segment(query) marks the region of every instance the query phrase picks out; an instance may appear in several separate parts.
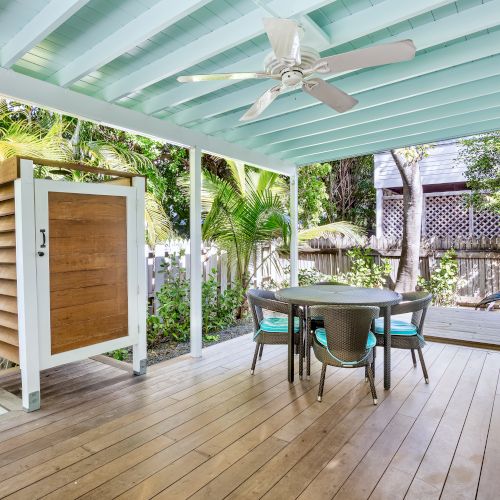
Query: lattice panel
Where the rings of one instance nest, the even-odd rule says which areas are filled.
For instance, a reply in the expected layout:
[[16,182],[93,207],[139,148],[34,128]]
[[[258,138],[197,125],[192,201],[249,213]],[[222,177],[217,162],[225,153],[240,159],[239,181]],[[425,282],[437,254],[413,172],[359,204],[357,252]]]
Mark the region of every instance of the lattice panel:
[[444,195],[438,196],[426,197],[425,202],[425,232],[428,236],[445,237],[469,237],[469,210],[466,204],[464,196],[458,195]]
[[403,202],[402,198],[385,198],[383,202],[383,219],[382,223],[384,236],[388,238],[400,238],[402,234],[403,206]]
[[500,215],[491,212],[474,210],[473,225],[473,232],[474,236],[479,237],[486,237],[490,238],[500,236]]

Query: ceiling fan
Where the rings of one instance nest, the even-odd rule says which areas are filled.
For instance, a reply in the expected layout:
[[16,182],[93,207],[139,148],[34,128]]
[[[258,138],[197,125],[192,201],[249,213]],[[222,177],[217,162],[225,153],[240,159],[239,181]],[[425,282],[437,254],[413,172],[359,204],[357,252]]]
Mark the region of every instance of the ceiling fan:
[[247,121],[258,117],[284,90],[302,87],[304,91],[340,113],[347,111],[357,104],[357,100],[337,87],[326,82],[320,78],[314,77],[314,73],[325,75],[409,60],[413,58],[416,50],[412,40],[404,40],[351,51],[344,53],[322,58],[317,51],[309,47],[301,46],[301,28],[296,21],[290,19],[266,18],[262,20],[273,51],[264,61],[265,72],[234,73],[178,76],[178,82],[192,82],[220,80],[271,79],[281,82],[263,93],[240,119],[240,121]]

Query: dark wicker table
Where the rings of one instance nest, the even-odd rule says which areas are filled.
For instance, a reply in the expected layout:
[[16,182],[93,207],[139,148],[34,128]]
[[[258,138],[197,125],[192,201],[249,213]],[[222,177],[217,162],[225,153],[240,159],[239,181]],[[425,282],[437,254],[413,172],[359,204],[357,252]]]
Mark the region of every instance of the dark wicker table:
[[373,288],[365,288],[337,285],[314,285],[303,287],[294,287],[282,289],[276,292],[277,298],[289,304],[289,321],[288,360],[288,382],[294,382],[294,346],[292,333],[293,329],[293,320],[296,308],[300,306],[323,305],[368,305],[380,307],[384,320],[384,337],[385,341],[384,352],[384,389],[390,389],[391,383],[391,343],[390,328],[391,306],[399,303],[403,299],[400,294],[392,291]]

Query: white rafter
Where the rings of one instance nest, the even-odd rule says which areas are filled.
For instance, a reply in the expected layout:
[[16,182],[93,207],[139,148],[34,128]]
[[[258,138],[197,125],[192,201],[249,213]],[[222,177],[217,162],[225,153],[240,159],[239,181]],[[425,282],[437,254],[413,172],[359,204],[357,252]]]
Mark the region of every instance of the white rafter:
[[57,28],[82,7],[90,1],[88,0],[52,0],[37,14],[11,39],[2,47],[0,56],[1,64],[4,68],[10,68],[17,60],[21,58],[48,35]]
[[102,40],[59,71],[55,76],[57,83],[62,86],[69,86],[83,77],[137,46],[137,45],[209,3],[212,0],[184,0],[180,2],[176,0],[162,0],[122,27],[113,32],[106,38]]
[[[322,51],[368,34],[375,30],[381,29],[418,15],[451,2],[453,0],[420,0],[419,2],[407,3],[400,0],[387,0],[382,3],[366,9],[369,13],[362,11],[332,23],[322,29],[315,25],[313,21],[305,17],[301,18],[307,35],[316,37],[314,45],[317,50]],[[176,97],[171,98],[168,91],[145,102],[143,109],[147,112],[153,112],[176,103]],[[202,85],[196,89],[192,88],[184,92],[184,96],[191,92],[194,98],[235,83],[236,82],[210,82],[210,87]],[[264,51],[258,56],[253,56],[251,61],[248,61],[248,66],[238,63],[240,68],[252,69],[262,67],[264,58],[268,51]],[[184,123],[190,122],[188,118],[181,115],[178,119]],[[255,89],[255,93],[250,101],[264,91]],[[256,85],[260,90],[266,83]],[[293,12],[293,6],[288,8],[288,13]],[[221,68],[220,72],[226,72],[226,68]],[[170,92],[179,92],[176,88]],[[377,23],[373,30],[373,23]],[[204,88],[208,91],[202,93]]]
[[[215,30],[147,65],[108,86],[104,91],[105,100],[113,101],[178,73],[207,59],[265,33],[262,22],[263,13],[262,9],[258,8],[245,15]],[[326,0],[272,0],[269,4],[269,8],[279,13],[283,17],[299,16],[333,2]],[[426,3],[431,0],[421,0]]]
[[293,172],[292,163],[270,158],[257,151],[250,150],[238,144],[234,144],[212,136],[208,136],[195,130],[182,127],[176,125],[115,104],[104,102],[97,98],[81,94],[77,92],[12,71],[0,68],[0,94],[21,101],[44,107],[71,116],[75,116],[112,127],[164,140],[167,142],[188,147],[196,146],[205,152],[239,160],[254,166],[289,175]]
[[[401,33],[396,36],[387,38],[378,43],[410,38],[414,40],[418,50],[422,50],[451,40],[495,26],[500,22],[500,0],[495,0],[487,4],[481,5]],[[206,120],[202,129],[209,134],[226,128],[231,129],[235,127],[247,128],[245,124],[238,121],[242,111],[235,112],[218,119],[216,115],[249,105],[262,93],[269,87],[268,82],[259,82],[252,86],[231,93],[231,98],[224,102],[222,98],[217,98],[176,113],[173,117],[174,121],[179,124],[189,123],[198,119],[215,117],[211,120]],[[259,119],[265,119],[282,114],[287,114],[301,108],[314,107],[323,107],[319,101],[312,100],[307,94],[299,93],[293,95],[293,100],[285,94],[268,109]],[[357,21],[353,15],[351,32],[354,38],[361,36],[364,31],[362,25],[359,32]],[[344,19],[329,26],[327,30],[333,32],[336,24],[341,33],[344,29]],[[409,71],[413,71],[414,61],[410,64],[393,65],[395,69],[409,67]],[[387,15],[385,19],[389,27],[396,18]],[[342,89],[349,93],[354,92],[348,87],[342,87],[346,83],[344,79],[340,85]],[[323,78],[327,80],[333,80],[339,75],[334,75]],[[354,76],[355,81],[359,84],[364,79]],[[383,73],[389,73],[388,68],[379,68]],[[385,5],[385,2],[377,5]]]

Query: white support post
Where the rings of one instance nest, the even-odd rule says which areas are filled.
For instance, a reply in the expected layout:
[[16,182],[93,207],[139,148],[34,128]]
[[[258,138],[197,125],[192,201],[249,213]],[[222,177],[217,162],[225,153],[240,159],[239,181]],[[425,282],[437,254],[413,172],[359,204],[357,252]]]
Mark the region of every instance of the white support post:
[[297,171],[296,171],[290,175],[290,223],[291,227],[290,246],[290,282],[291,286],[298,286],[298,178]]
[[15,216],[17,295],[19,347],[22,387],[22,406],[28,412],[40,409],[40,371],[37,294],[36,278],[37,274],[36,263],[36,237],[33,162],[29,160],[20,160],[20,177],[14,182],[15,190]]
[[133,371],[135,375],[144,375],[147,370],[147,336],[146,325],[147,303],[147,260],[145,256],[145,224],[144,220],[145,204],[145,179],[142,177],[134,177],[132,181],[132,185],[136,190],[136,220],[137,226],[136,230],[137,252],[137,305],[138,339],[137,343],[133,345]]
[[383,188],[377,188],[376,191],[376,239],[383,237]]
[[190,149],[190,260],[190,344],[192,357],[201,357],[202,353],[202,261],[201,247],[202,243],[201,238],[201,151],[197,146]]

